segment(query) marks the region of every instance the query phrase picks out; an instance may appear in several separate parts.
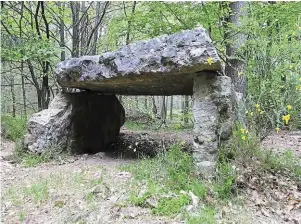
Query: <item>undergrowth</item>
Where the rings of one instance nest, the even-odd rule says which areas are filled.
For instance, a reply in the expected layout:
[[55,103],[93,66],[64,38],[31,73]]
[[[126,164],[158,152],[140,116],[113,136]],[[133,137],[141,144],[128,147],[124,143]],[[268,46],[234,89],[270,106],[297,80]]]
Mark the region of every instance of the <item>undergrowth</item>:
[[18,140],[15,144],[14,150],[13,153],[13,157],[15,161],[22,164],[26,167],[34,167],[40,164],[48,162],[55,160],[61,160],[68,156],[68,152],[62,152],[62,151],[59,146],[51,146],[45,149],[44,149],[42,153],[31,153],[27,151],[24,150],[23,140]]
[[[218,177],[215,181],[200,180],[196,174],[195,175],[192,155],[181,150],[181,144],[175,144],[167,152],[163,152],[156,157],[151,159],[146,159],[142,160],[137,164],[126,165],[121,168],[124,170],[133,173],[135,177],[132,187],[132,191],[129,200],[133,205],[152,208],[152,212],[157,215],[174,216],[181,214],[191,223],[196,223],[201,220],[207,220],[207,223],[214,223],[214,209],[212,206],[211,208],[207,215],[200,217],[190,217],[186,211],[186,207],[192,203],[192,199],[191,195],[196,195],[202,202],[208,197],[215,197],[219,199],[224,199],[230,197],[232,193],[232,186],[235,181],[235,171],[227,164],[220,165],[219,171],[225,176]],[[156,206],[152,205],[151,201],[155,202]],[[211,204],[204,204],[205,208]],[[214,189],[214,193],[212,196],[212,189]]]
[[[135,164],[124,165],[122,169],[133,174],[134,178],[129,199],[130,204],[138,206],[151,208],[154,214],[174,217],[180,214],[182,218],[186,219],[188,223],[215,223],[215,212],[218,205],[234,199],[244,190],[237,182],[239,173],[244,166],[254,167],[254,172],[289,172],[291,177],[301,181],[301,164],[300,159],[294,157],[291,152],[287,152],[282,155],[278,155],[259,149],[259,138],[254,134],[238,126],[227,146],[220,149],[219,156],[216,168],[216,174],[214,179],[202,179],[195,174],[192,155],[181,150],[181,144],[174,145],[167,151],[161,153],[154,158],[146,158]],[[192,200],[191,193],[199,198],[201,205],[197,216],[190,214],[187,210],[188,206],[192,204]]]
[[14,117],[10,115],[2,115],[1,118],[1,129],[3,137],[4,137],[7,139],[14,141],[14,142],[23,137],[24,134],[26,129],[27,119],[24,117],[22,117],[18,116]]

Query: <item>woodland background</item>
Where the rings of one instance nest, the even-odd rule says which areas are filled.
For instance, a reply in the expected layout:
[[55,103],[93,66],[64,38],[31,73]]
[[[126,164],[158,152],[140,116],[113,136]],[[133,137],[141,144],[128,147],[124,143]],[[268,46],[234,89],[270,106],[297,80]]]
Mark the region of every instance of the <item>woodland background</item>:
[[[288,127],[297,128],[301,126],[301,53],[301,2],[295,2],[175,2],[113,2],[103,1],[95,2],[1,2],[1,112],[4,120],[16,116],[22,123],[33,113],[47,108],[52,98],[61,90],[54,80],[52,72],[57,63],[70,57],[78,57],[82,55],[93,55],[115,50],[120,46],[166,34],[171,34],[182,30],[195,28],[200,26],[206,28],[212,39],[224,64],[224,73],[232,78],[237,91],[244,96],[246,105],[241,112],[247,114],[247,122],[264,136],[272,129]],[[125,106],[129,118],[136,117],[161,123],[177,129],[191,126],[193,122],[191,111],[192,99],[188,96],[118,96]],[[282,116],[288,114],[287,105],[292,107],[289,112],[291,115],[289,124],[285,124]]]

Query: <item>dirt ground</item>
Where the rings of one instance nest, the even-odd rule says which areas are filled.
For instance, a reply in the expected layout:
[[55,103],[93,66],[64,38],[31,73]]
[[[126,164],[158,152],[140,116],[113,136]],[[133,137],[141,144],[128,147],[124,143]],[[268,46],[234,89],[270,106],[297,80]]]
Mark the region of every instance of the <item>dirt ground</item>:
[[[6,223],[50,224],[65,223],[101,223],[105,224],[114,223],[135,223],[139,224],[154,223],[184,223],[178,218],[173,219],[166,217],[152,215],[150,209],[131,206],[126,201],[129,196],[132,175],[127,172],[121,171],[120,166],[129,163],[134,163],[138,160],[133,159],[121,158],[115,155],[114,157],[105,153],[99,153],[92,155],[84,155],[72,156],[53,162],[43,164],[36,167],[25,167],[10,160],[14,145],[8,141],[2,140],[1,145],[1,222]],[[286,194],[290,192],[294,194],[290,198],[294,198],[292,207],[286,207],[289,205],[276,200],[267,200],[268,196],[257,189],[250,188],[246,195],[242,195],[243,201],[248,203],[232,202],[218,209],[217,216],[219,223],[288,223],[301,224],[301,190],[291,182],[285,182],[294,185],[289,187],[298,188],[293,191],[281,192],[284,199],[290,199]],[[281,154],[285,148],[293,151],[294,155],[301,157],[301,132],[292,133],[288,132],[270,136],[261,144],[263,148],[270,149]],[[291,210],[283,212],[284,207]]]

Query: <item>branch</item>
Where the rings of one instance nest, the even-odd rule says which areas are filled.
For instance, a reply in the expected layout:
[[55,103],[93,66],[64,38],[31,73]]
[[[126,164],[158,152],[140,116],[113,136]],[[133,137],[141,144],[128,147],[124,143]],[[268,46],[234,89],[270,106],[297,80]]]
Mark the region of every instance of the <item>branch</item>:
[[41,38],[41,34],[39,28],[38,20],[38,16],[40,5],[40,1],[39,1],[37,6],[35,16],[34,14],[35,19],[36,29],[37,32],[39,37]]
[[109,1],[106,1],[103,11],[102,15],[96,26],[95,26],[91,32],[91,33],[88,40],[86,47],[89,47],[90,43],[94,33],[102,21],[106,12],[107,6],[109,5]]

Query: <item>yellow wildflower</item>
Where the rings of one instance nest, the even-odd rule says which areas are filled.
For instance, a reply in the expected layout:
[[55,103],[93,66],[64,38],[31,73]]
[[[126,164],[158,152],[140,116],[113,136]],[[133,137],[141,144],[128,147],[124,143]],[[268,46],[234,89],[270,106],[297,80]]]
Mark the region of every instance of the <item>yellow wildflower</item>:
[[250,112],[250,116],[252,117],[253,116],[253,112]]
[[265,111],[260,111],[260,114],[263,114],[264,112]]
[[278,126],[276,129],[275,127],[275,130],[278,134],[280,130],[280,129]]
[[207,60],[207,61],[210,66],[213,62],[213,58],[211,57],[210,56]]
[[299,90],[301,90],[301,86],[299,85],[297,85],[296,88],[297,92]]
[[285,123],[287,125],[290,119],[290,114],[286,114],[288,115],[284,115],[283,114],[282,119]]
[[243,72],[239,71],[238,73],[238,77],[239,76],[243,75]]
[[245,141],[246,140],[246,136],[244,135],[240,138]]
[[260,105],[258,103],[255,105],[256,109],[259,109],[260,107]]
[[245,132],[247,131],[243,128],[240,129],[241,134],[247,133]]
[[292,106],[291,105],[287,105],[287,110],[291,110],[292,108]]

